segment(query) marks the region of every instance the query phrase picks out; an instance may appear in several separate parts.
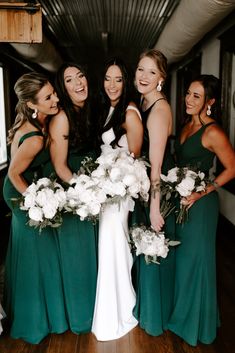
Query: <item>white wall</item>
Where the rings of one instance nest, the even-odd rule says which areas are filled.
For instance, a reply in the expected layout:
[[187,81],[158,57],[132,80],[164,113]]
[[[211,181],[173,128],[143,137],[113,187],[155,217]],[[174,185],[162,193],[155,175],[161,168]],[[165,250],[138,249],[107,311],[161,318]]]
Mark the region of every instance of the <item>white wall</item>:
[[220,55],[220,40],[219,40],[215,38],[206,43],[205,44],[202,48],[202,57],[201,70],[201,74],[211,74],[219,78]]

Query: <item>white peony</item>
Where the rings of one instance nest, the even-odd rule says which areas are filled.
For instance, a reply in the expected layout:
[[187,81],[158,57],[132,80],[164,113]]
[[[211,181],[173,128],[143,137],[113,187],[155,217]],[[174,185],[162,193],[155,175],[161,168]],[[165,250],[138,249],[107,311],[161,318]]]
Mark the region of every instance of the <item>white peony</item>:
[[38,222],[42,222],[43,220],[43,212],[41,208],[39,207],[34,206],[30,208],[28,212],[29,218],[34,221]]

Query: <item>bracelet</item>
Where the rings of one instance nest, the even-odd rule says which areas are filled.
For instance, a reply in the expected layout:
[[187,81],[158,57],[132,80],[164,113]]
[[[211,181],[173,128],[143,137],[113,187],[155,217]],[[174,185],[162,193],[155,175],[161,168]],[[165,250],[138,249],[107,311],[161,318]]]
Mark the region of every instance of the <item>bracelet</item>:
[[156,194],[156,193],[160,191],[160,184],[159,180],[155,180],[157,181],[152,181],[151,184],[150,188],[150,192],[154,199]]
[[217,189],[221,186],[215,181],[212,181],[211,183],[215,188],[216,189]]

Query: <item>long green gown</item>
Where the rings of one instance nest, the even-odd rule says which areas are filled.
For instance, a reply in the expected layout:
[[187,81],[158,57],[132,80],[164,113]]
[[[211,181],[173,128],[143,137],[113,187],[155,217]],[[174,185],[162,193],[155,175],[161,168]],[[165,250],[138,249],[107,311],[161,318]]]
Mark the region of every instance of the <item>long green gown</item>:
[[[6,176],[3,190],[4,198],[12,212],[12,216],[11,231],[5,265],[5,284],[4,307],[6,311],[8,319],[11,325],[10,333],[13,338],[21,338],[31,343],[38,343],[49,333],[53,332],[60,333],[68,329],[67,315],[64,305],[64,290],[61,276],[59,250],[59,245],[53,229],[49,227],[44,229],[40,235],[38,230],[27,225],[28,218],[25,211],[20,210],[18,206],[12,202],[11,198],[18,198],[22,196],[13,186],[8,176]],[[29,184],[34,180],[35,176],[41,177],[44,164],[49,160],[49,151],[45,149],[37,155],[29,167],[24,173],[24,177]],[[39,132],[34,131],[23,136],[20,141],[20,145],[28,138],[37,135],[43,135]]]
[[[169,329],[182,338],[191,345],[196,346],[198,341],[208,344],[215,340],[218,323],[218,316],[216,292],[216,265],[215,252],[216,232],[219,208],[217,192],[214,191],[198,200],[189,210],[189,220],[183,225],[177,225],[176,230],[176,238],[182,242],[176,249],[176,271],[175,290],[174,309],[168,324]],[[191,136],[182,144],[177,139],[176,148],[178,166],[193,166],[208,174],[213,164],[214,154],[210,151],[202,146],[201,139],[206,128],[210,123],[201,127],[196,133]]]
[[[143,255],[138,256],[135,261],[133,268],[133,280],[136,291],[137,301],[134,313],[139,322],[140,327],[144,329],[148,334],[156,336],[162,334],[167,325],[173,306],[174,284],[174,277],[175,263],[174,248],[172,246],[166,259],[160,259],[160,265],[156,264],[146,264]],[[146,225],[150,225],[149,214],[149,207],[141,207],[140,203],[136,202],[136,206],[131,220],[132,225],[142,223]],[[151,107],[144,112],[141,113],[144,127],[144,133],[143,154],[148,158],[149,146],[149,140],[148,131],[146,125],[149,114],[155,102]],[[173,213],[166,218],[164,229],[166,238],[173,239],[175,238],[175,217]],[[167,146],[162,167],[162,173],[167,174],[168,170],[174,167],[174,162],[170,152],[169,146]]]
[[[81,221],[79,216],[68,213],[63,215],[63,222],[61,226],[55,229],[60,255],[61,274],[63,279],[64,298],[65,302],[66,314],[70,330],[75,333],[90,332],[91,328],[95,301],[97,274],[97,242],[98,226],[89,221]],[[69,148],[68,165],[72,172],[77,172],[81,165],[82,160],[84,160],[85,156],[95,157],[92,151],[76,148]],[[55,171],[50,161],[44,168],[44,175],[48,176]]]

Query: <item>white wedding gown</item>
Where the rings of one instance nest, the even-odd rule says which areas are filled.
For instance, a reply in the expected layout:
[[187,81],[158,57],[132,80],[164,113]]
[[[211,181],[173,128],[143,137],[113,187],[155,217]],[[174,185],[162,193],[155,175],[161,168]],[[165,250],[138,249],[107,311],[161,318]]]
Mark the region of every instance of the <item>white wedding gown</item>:
[[2,328],[1,320],[6,316],[4,311],[0,303],[0,334],[1,334],[3,329]]
[[[135,327],[138,323],[132,312],[136,302],[136,296],[132,285],[131,274],[131,269],[133,264],[133,260],[128,241],[129,237],[128,230],[128,213],[133,207],[133,202],[127,199],[118,204],[106,205],[100,215],[99,226],[99,235],[98,256],[99,260],[95,307],[92,327],[92,331],[99,341],[105,341],[117,339],[123,336]],[[109,144],[114,140],[115,136],[112,128],[102,135],[104,144]],[[127,137],[123,135],[117,144],[128,151]],[[134,107],[128,106],[128,109],[135,109]]]

